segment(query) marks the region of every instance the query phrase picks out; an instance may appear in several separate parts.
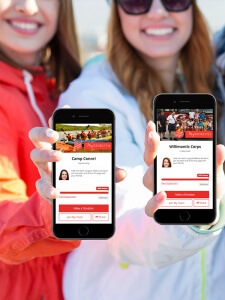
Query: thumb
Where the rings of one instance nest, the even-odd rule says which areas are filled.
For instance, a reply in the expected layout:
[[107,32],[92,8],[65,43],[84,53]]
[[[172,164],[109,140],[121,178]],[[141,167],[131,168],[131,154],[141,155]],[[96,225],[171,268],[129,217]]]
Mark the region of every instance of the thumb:
[[152,217],[153,217],[154,213],[158,210],[165,201],[167,197],[166,193],[162,191],[152,197],[148,202],[145,208],[145,212],[147,216]]

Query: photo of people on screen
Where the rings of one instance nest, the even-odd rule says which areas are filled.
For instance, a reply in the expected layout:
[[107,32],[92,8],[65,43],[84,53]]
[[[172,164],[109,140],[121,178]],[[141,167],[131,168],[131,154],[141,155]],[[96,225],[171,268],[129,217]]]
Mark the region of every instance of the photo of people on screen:
[[169,109],[157,109],[157,130],[160,136],[160,140],[165,142],[166,141],[176,140],[195,139],[211,139],[213,136],[213,109],[193,109],[185,108],[177,109],[173,110],[168,108]]
[[69,174],[67,170],[63,169],[64,170],[61,170],[59,178],[59,180],[69,180]]
[[167,157],[166,156],[163,160],[162,165],[163,168],[168,168],[172,167],[171,160]]
[[56,144],[56,150],[66,153],[104,153],[108,153],[112,152],[113,135],[112,128],[112,124],[108,123],[100,123],[96,124],[96,123],[92,124],[92,123],[88,124],[78,123],[71,124],[57,123],[56,126],[56,130],[59,134],[59,138]]

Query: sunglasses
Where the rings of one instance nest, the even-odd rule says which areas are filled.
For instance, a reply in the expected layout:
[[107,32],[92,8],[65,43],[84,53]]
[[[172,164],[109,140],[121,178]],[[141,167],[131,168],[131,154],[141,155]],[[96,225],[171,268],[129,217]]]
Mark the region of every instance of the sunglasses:
[[[116,1],[121,7],[124,11],[125,13],[133,15],[137,15],[144,14],[148,12],[152,4],[153,0],[116,0]],[[170,12],[179,12],[187,10],[192,3],[192,0],[161,0],[162,3],[165,9]]]

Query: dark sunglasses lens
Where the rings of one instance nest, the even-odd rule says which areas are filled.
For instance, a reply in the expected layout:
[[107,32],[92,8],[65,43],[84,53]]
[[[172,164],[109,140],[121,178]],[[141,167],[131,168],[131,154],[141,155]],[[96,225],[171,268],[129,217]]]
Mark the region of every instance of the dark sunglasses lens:
[[187,9],[190,5],[192,1],[193,0],[164,0],[162,1],[165,7],[168,11],[172,11],[174,12],[179,11],[183,11]]
[[150,4],[152,0],[118,0],[119,3],[126,13],[131,14],[139,14],[146,13],[148,11]]

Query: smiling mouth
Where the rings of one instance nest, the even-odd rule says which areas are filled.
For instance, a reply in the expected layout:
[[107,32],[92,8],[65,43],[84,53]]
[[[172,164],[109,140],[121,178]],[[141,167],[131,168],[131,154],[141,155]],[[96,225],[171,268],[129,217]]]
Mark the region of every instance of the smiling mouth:
[[176,29],[174,28],[156,28],[158,29],[154,28],[155,29],[151,28],[147,28],[149,29],[143,30],[143,31],[145,34],[155,36],[165,36],[173,33]]
[[7,21],[13,28],[25,31],[35,31],[39,29],[42,25],[38,23],[36,23],[22,22],[9,20]]

